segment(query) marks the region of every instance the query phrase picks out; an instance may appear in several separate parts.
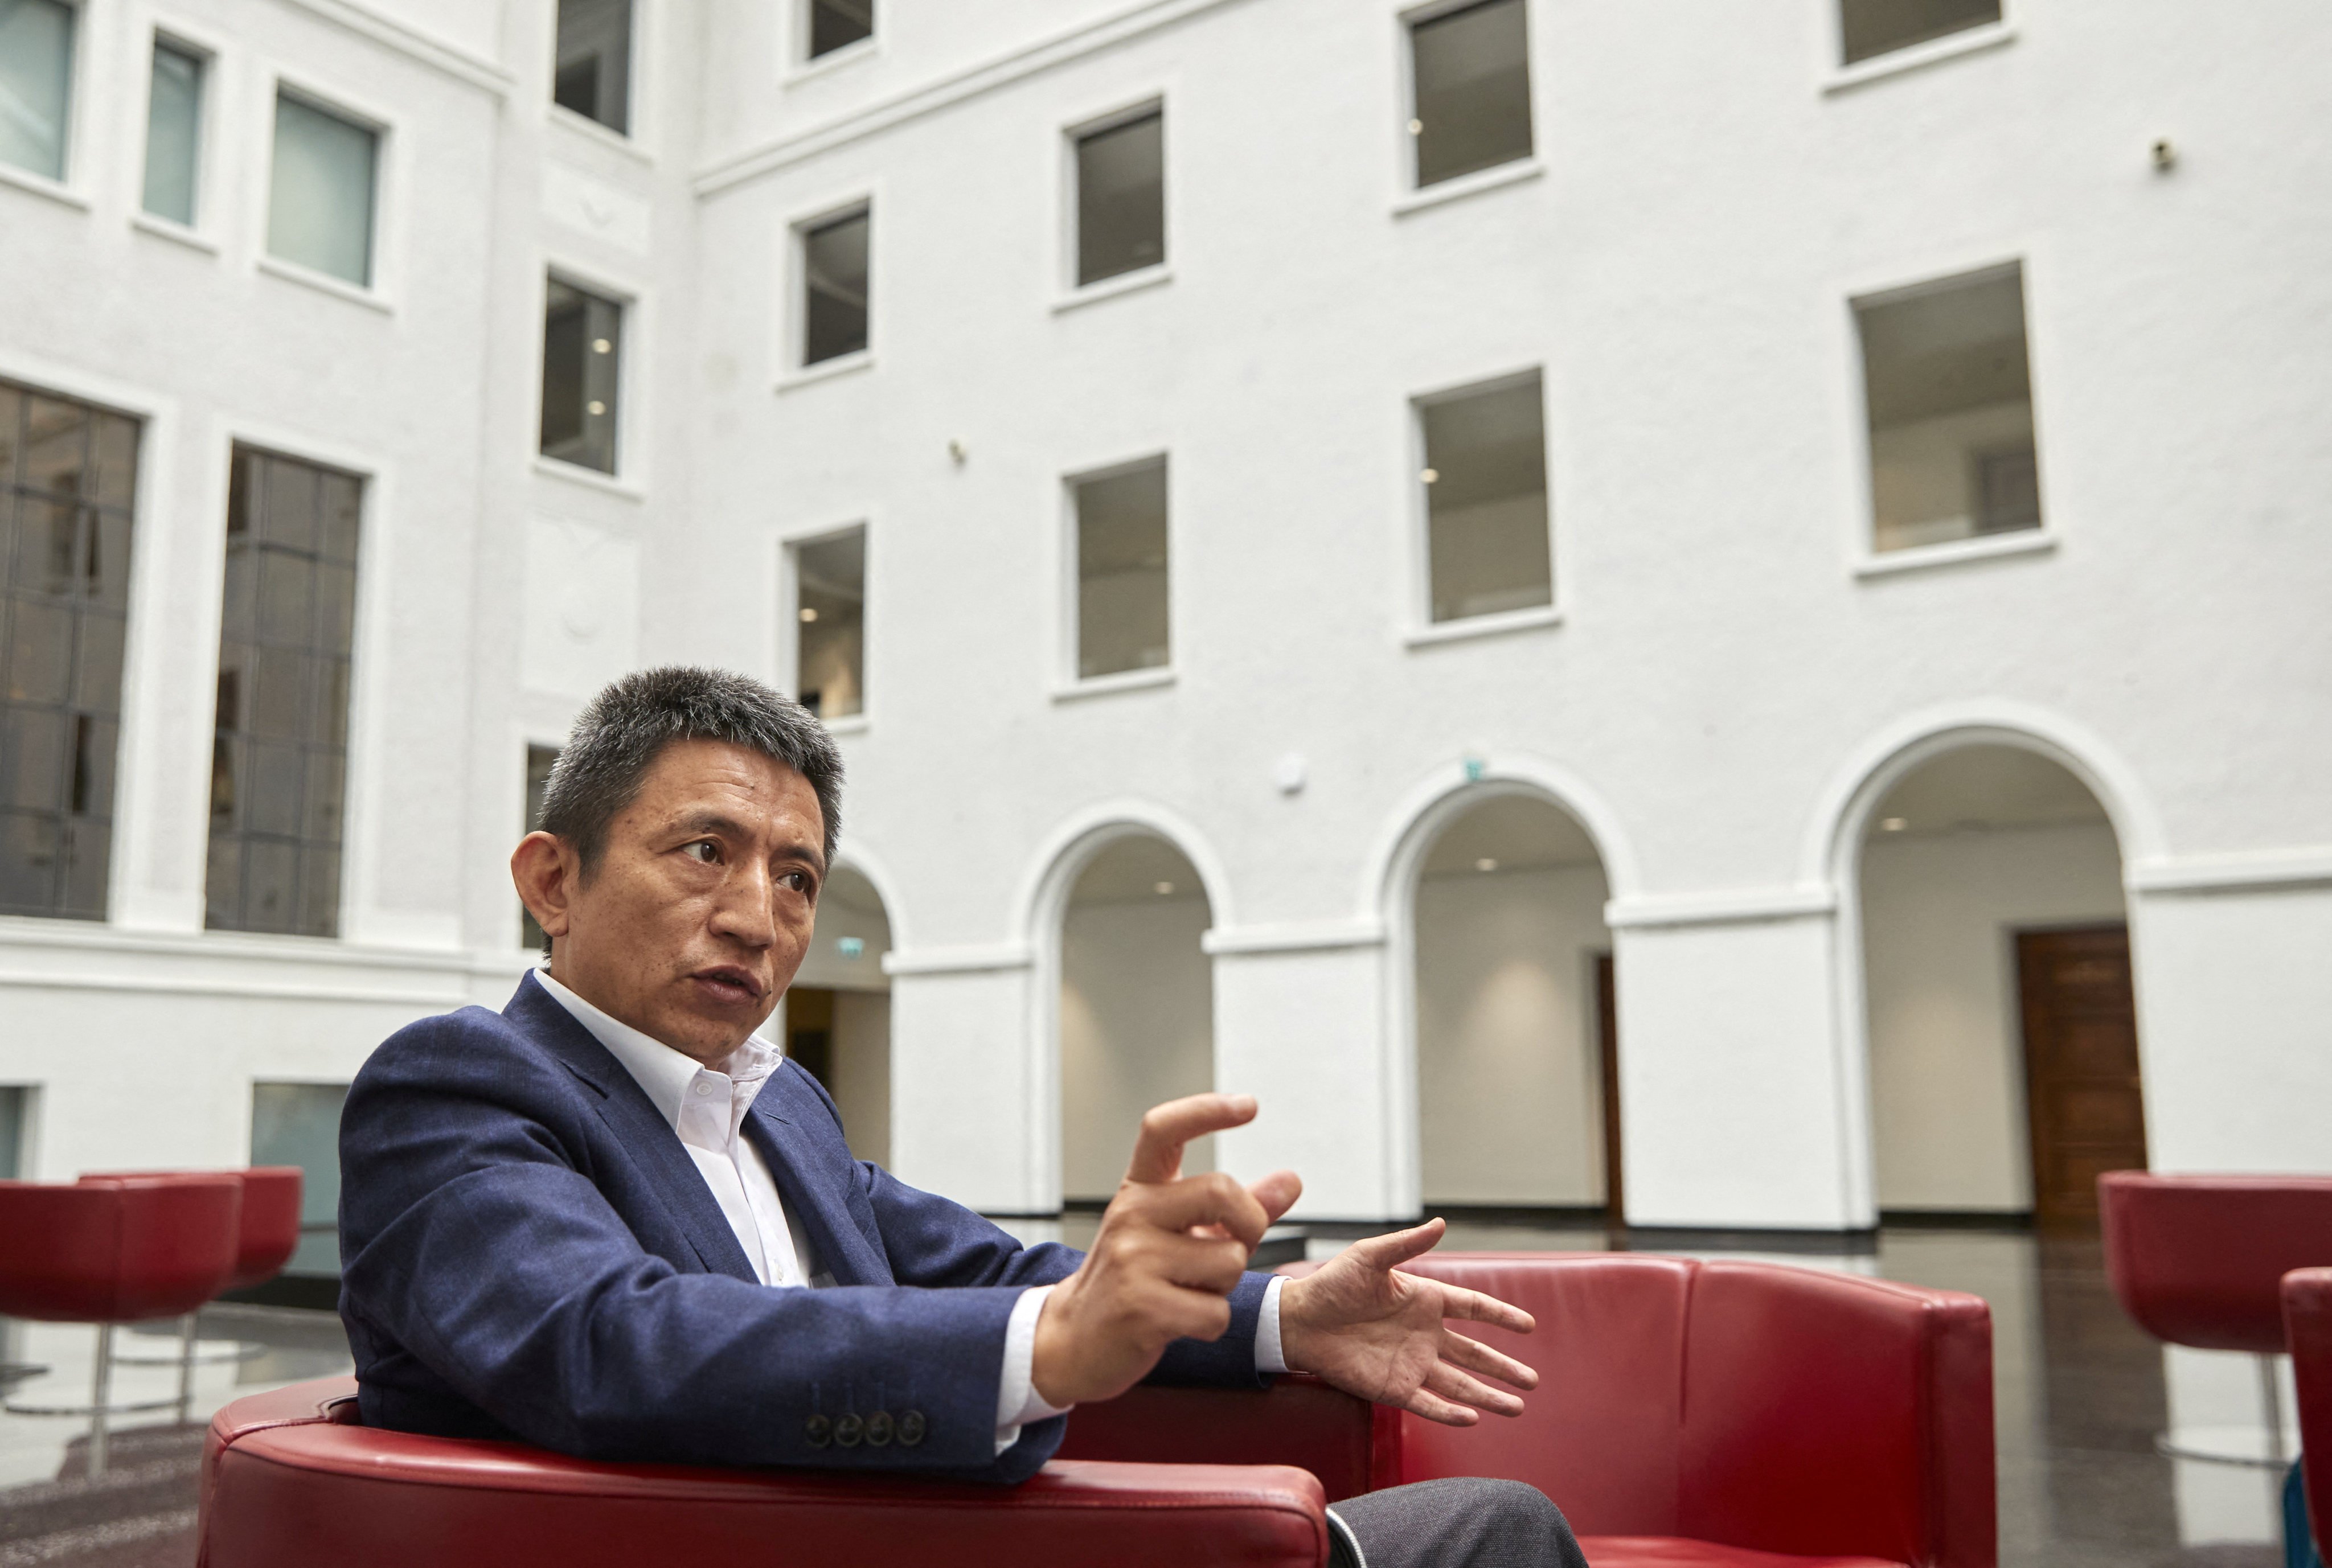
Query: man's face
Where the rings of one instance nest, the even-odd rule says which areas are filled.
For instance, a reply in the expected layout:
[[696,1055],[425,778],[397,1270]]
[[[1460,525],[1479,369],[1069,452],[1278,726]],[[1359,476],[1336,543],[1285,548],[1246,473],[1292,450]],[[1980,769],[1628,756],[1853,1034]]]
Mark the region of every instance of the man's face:
[[824,873],[822,814],[812,787],[799,772],[754,751],[717,741],[690,741],[670,744],[655,761],[634,801],[611,822],[599,860],[587,879],[570,846],[547,834],[530,835],[512,859],[521,896],[552,940],[550,971],[560,982],[616,1018],[708,1065],[721,1062],[768,1018],[807,953]]

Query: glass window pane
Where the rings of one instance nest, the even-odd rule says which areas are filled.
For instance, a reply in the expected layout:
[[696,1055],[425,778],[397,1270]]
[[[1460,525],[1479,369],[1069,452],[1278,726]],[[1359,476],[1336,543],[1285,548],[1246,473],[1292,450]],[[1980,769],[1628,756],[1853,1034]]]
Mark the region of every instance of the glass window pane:
[[1552,576],[1542,399],[1539,379],[1534,376],[1524,383],[1434,400],[1420,409],[1424,440],[1431,617],[1434,622],[1551,605]]
[[266,550],[259,552],[258,637],[263,643],[303,648],[311,638],[313,607],[315,567],[310,556],[284,551]]
[[[139,425],[135,420],[122,416],[93,412],[89,466],[95,475],[95,488],[84,492],[85,496],[110,506],[128,509],[134,496]],[[0,406],[0,418],[5,418],[5,406]],[[0,470],[5,470],[5,463],[0,461]]]
[[1167,469],[1163,460],[1128,472],[1079,482],[1075,486],[1078,588],[1077,674],[1081,679],[1168,664],[1170,659]]
[[2039,527],[2042,524],[2021,268],[1858,306],[1869,433],[1874,550],[1885,551]]
[[1417,185],[1421,186],[1529,156],[1534,148],[1524,0],[1489,1],[1420,21],[1411,27]]
[[874,29],[874,0],[808,0],[809,13],[808,56],[813,59],[871,36]]
[[869,341],[870,215],[863,212],[807,230],[802,238],[805,286],[804,364],[811,364],[866,349]]
[[296,1166],[302,1171],[301,1216],[302,1244],[285,1269],[290,1274],[333,1276],[339,1272],[336,1231],[341,1178],[338,1158],[339,1120],[348,1088],[339,1085],[256,1083],[253,1088],[251,1164]]
[[286,94],[277,97],[268,249],[274,256],[360,286],[369,286],[378,137],[375,131]]
[[1162,114],[1153,112],[1129,123],[1080,138],[1076,143],[1077,186],[1078,283],[1089,283],[1130,271],[1161,263],[1165,258],[1162,151]]
[[64,837],[64,886],[59,913],[70,918],[102,920],[106,906],[106,879],[110,863],[110,827],[102,820],[78,818],[66,823]]
[[865,535],[863,528],[829,539],[803,543],[795,549],[798,627],[797,679],[798,700],[824,720],[863,712],[865,553]]
[[21,1180],[27,1176],[24,1162],[24,1153],[27,1141],[30,1091],[20,1085],[0,1086],[0,1180]]
[[547,285],[542,373],[540,450],[544,454],[609,473],[616,473],[622,306],[554,278]]
[[53,916],[61,913],[63,817],[52,812],[0,810],[0,913],[21,915]]
[[152,61],[143,204],[147,212],[186,225],[195,219],[205,61],[193,53],[158,40]]
[[628,130],[628,84],[631,51],[632,0],[559,0],[553,101],[622,134]]
[[16,461],[21,447],[26,395],[16,387],[0,382],[0,493],[4,493],[17,482]]
[[64,178],[76,10],[61,0],[10,0],[0,7],[0,161],[53,179]]
[[27,708],[14,708],[0,712],[0,805],[62,814],[66,785],[67,716],[59,711]]
[[98,820],[110,819],[114,783],[114,765],[119,745],[118,724],[112,721],[81,714],[74,719],[68,807],[73,816]]
[[126,622],[121,617],[86,612],[78,617],[78,654],[73,682],[72,706],[91,717],[118,713],[121,684]]
[[9,629],[6,698],[10,704],[62,705],[68,695],[74,619],[71,605],[18,598],[11,607]]
[[1841,0],[1842,62],[1849,63],[2002,19],[2001,0]]
[[29,400],[24,436],[24,471],[21,481],[26,487],[61,496],[81,496],[88,485],[88,428],[91,411],[84,406],[61,398],[36,395]]

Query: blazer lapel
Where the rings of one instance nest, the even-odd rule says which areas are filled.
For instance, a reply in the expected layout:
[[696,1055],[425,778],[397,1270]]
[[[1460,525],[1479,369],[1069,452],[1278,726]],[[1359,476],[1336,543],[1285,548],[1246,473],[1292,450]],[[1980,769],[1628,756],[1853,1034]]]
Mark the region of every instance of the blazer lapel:
[[569,1069],[598,1093],[595,1108],[626,1153],[642,1169],[655,1200],[663,1204],[706,1270],[758,1284],[758,1278],[704,1178],[676,1133],[624,1066],[528,972],[503,1014],[556,1053]]
[[851,1212],[849,1182],[857,1171],[855,1162],[829,1162],[803,1158],[802,1131],[789,1117],[789,1103],[798,1093],[789,1062],[780,1066],[757,1097],[745,1119],[745,1133],[764,1160],[793,1214],[804,1229],[819,1264],[841,1286],[889,1285],[894,1282],[886,1260],[858,1227]]

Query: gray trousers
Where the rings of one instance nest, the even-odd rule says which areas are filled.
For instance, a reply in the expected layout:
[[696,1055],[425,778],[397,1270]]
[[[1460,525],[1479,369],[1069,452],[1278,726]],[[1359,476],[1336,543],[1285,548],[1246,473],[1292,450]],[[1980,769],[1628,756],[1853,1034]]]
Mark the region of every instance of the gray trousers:
[[1332,1568],[1587,1568],[1586,1561],[1561,1512],[1540,1490],[1524,1483],[1481,1478],[1448,1478],[1381,1489],[1338,1503],[1331,1508]]

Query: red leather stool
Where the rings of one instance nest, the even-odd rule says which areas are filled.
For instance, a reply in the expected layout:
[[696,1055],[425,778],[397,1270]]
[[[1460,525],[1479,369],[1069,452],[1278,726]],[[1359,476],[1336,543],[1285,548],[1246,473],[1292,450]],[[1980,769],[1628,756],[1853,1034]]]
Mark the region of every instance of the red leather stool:
[[2287,1340],[2293,1364],[2298,1396],[2305,1491],[2314,1541],[2318,1554],[2332,1559],[2332,1267],[2296,1270],[2283,1276],[2280,1292]]
[[0,1181],[0,1314],[36,1321],[98,1324],[91,1402],[88,1407],[55,1407],[11,1402],[5,1407],[14,1413],[90,1416],[90,1474],[101,1475],[106,1468],[109,1418],[128,1409],[164,1408],[171,1401],[120,1408],[110,1404],[113,1330],[119,1324],[183,1315],[215,1296],[233,1275],[241,1243],[242,1181],[231,1174],[100,1178],[70,1185]]
[[[1322,1484],[1291,1466],[1056,1460],[1022,1486],[1008,1488],[823,1470],[736,1469],[586,1461],[518,1444],[434,1438],[364,1429],[358,1418],[353,1379],[314,1382],[234,1401],[213,1419],[204,1458],[197,1568],[627,1568],[642,1563],[829,1562],[863,1565],[1032,1563],[1053,1568],[1205,1563],[1239,1568],[1318,1568],[1328,1548]],[[1262,1417],[1281,1397],[1279,1390],[1227,1395],[1233,1407],[1211,1407],[1215,1418]],[[1358,1400],[1309,1409],[1346,1430],[1367,1417]]]
[[[296,1249],[301,1237],[302,1170],[294,1166],[269,1166],[222,1172],[103,1172],[84,1174],[82,1181],[158,1175],[226,1174],[237,1178],[244,1185],[238,1250],[234,1272],[221,1292],[248,1288],[275,1277]],[[179,1352],[168,1357],[117,1355],[116,1363],[139,1365],[177,1364],[180,1369],[177,1419],[185,1423],[191,1411],[196,1351],[196,1312],[182,1315]],[[257,1346],[237,1346],[234,1350],[199,1360],[212,1362],[248,1360],[262,1353]]]
[[2099,1177],[2100,1210],[2107,1275],[2115,1294],[2132,1320],[2160,1341],[2188,1347],[2247,1352],[2258,1358],[2266,1429],[2260,1453],[2193,1449],[2160,1437],[2157,1446],[2174,1455],[2281,1468],[2290,1462],[2284,1447],[2279,1382],[2275,1357],[2286,1350],[2280,1281],[2292,1269],[2332,1263],[2332,1176],[2167,1176],[2117,1171]]

